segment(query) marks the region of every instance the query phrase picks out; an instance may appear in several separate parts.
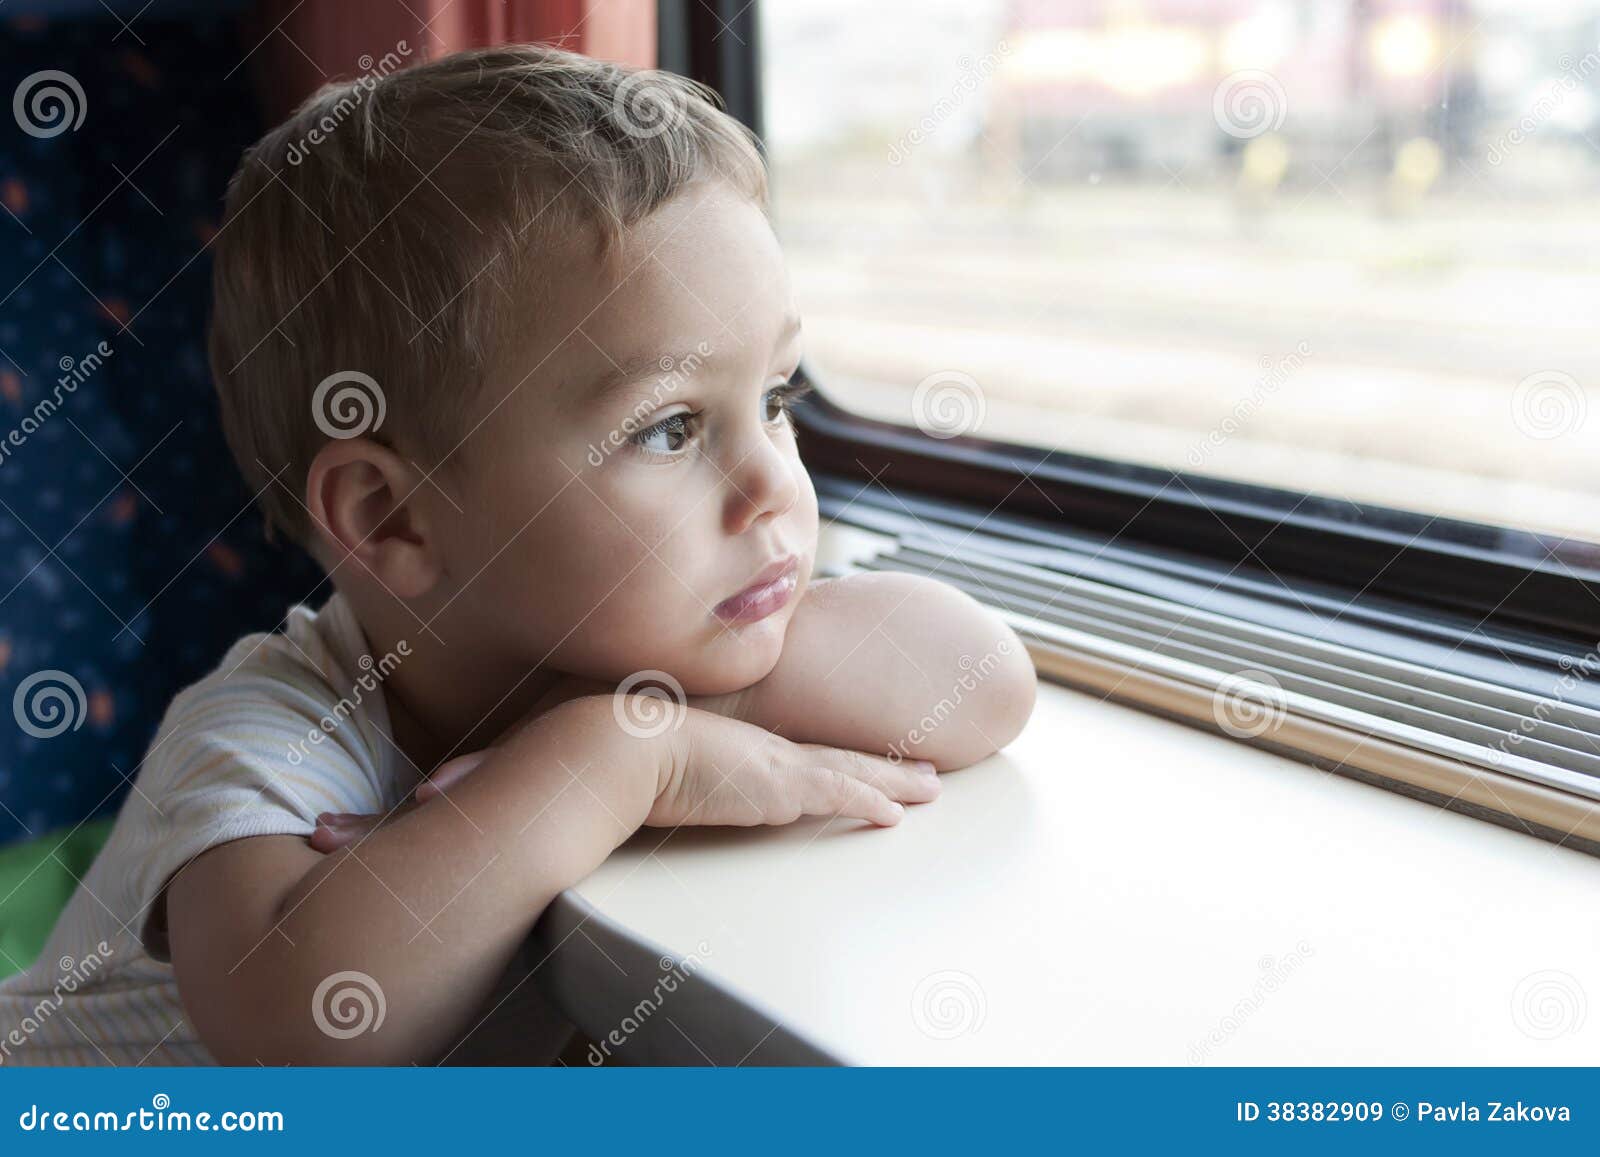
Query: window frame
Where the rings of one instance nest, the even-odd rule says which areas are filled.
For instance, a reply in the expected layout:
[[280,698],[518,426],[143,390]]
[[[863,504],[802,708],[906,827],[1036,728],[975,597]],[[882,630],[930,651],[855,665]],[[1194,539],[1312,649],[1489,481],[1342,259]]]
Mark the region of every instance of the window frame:
[[[816,391],[794,413],[804,460],[812,472],[1015,515],[1044,519],[1064,529],[1102,534],[1122,545],[1183,552],[1224,566],[1265,571],[1282,583],[1301,581],[1339,588],[1356,601],[1371,598],[1413,607],[1419,615],[1445,613],[1463,618],[1470,632],[1483,627],[1519,632],[1588,650],[1600,642],[1600,544],[1120,461],[966,435],[942,438],[852,412],[827,395],[826,373],[800,372]],[[659,0],[660,65],[706,84],[721,95],[731,113],[761,136],[762,120],[758,0]]]

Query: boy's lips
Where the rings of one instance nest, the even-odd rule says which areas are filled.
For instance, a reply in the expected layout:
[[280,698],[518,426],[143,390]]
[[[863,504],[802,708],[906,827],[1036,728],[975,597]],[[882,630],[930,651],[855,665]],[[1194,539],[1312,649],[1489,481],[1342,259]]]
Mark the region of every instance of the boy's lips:
[[753,622],[766,617],[785,606],[796,589],[798,572],[798,556],[788,555],[763,568],[745,588],[717,605],[713,611],[716,617],[731,625]]

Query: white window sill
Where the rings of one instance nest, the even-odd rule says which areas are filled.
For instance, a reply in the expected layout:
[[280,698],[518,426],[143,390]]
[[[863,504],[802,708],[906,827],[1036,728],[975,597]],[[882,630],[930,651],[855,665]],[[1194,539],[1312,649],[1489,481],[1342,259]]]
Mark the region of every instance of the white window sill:
[[[610,1027],[600,1006],[629,1008],[660,979],[653,971],[660,950],[697,957],[696,969],[722,989],[710,1003],[685,991],[664,996],[655,1026],[633,1030],[635,1038],[678,1039],[685,1063],[702,1063],[729,1011],[717,1002],[737,1001],[840,1060],[876,1064],[1566,1065],[1592,1061],[1600,1029],[1579,1015],[1587,993],[1600,993],[1600,927],[1584,916],[1600,883],[1597,859],[1057,685],[1041,684],[1036,713],[1021,737],[997,757],[945,777],[945,795],[887,831],[809,821],[783,830],[645,830],[575,891],[569,913],[590,904],[596,912],[580,936],[564,932],[562,953],[637,950],[648,965],[550,967],[543,978],[569,1006],[595,997],[581,1026],[594,1038]],[[782,1053],[763,1050],[747,1063],[782,1063]],[[617,988],[603,1003],[590,985]]]

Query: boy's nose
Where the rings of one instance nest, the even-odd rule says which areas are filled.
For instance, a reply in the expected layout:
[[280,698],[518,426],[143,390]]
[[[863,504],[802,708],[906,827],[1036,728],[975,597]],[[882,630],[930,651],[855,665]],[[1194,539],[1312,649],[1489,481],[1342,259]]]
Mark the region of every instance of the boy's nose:
[[729,533],[740,533],[764,517],[780,515],[794,505],[799,493],[799,486],[793,472],[800,467],[768,440],[751,452],[728,477],[731,492],[727,504]]

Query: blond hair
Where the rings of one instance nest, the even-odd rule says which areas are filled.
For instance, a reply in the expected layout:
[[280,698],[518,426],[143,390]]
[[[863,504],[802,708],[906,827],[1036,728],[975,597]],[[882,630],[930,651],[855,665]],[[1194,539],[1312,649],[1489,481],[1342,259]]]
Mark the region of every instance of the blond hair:
[[633,70],[545,46],[513,45],[460,53],[416,66],[325,86],[247,152],[229,186],[224,223],[216,240],[209,353],[227,441],[265,516],[269,539],[275,527],[309,546],[313,531],[301,498],[310,461],[328,439],[359,433],[438,462],[459,444],[466,402],[483,382],[497,346],[537,321],[538,301],[558,290],[556,272],[576,240],[599,258],[632,226],[693,181],[715,176],[765,206],[767,176],[752,134],[720,109],[711,90],[670,73]]

